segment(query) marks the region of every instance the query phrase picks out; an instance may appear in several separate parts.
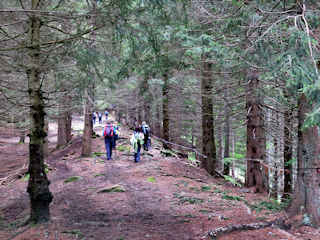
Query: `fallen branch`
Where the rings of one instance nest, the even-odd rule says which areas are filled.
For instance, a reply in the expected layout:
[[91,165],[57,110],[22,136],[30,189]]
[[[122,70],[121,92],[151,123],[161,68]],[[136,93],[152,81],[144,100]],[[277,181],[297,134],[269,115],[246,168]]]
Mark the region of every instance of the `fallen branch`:
[[248,224],[243,224],[231,225],[223,227],[220,227],[208,233],[209,237],[214,240],[217,240],[218,237],[224,234],[227,234],[235,231],[239,231],[256,230],[269,227],[272,226],[276,226],[282,229],[286,228],[286,226],[283,219],[278,219],[280,220],[276,220],[267,222],[254,223]]
[[23,166],[23,167],[18,169],[14,171],[15,172],[11,174],[6,177],[0,179],[0,185],[4,185],[12,182],[16,180],[17,179],[21,178],[23,176],[27,173],[28,169],[25,163]]

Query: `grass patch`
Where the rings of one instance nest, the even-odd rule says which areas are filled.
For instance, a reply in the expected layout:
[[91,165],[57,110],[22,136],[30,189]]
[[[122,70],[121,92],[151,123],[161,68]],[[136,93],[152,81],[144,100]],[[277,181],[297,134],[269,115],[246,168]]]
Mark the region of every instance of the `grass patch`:
[[199,212],[205,214],[207,214],[211,212],[210,210],[202,209],[200,209]]
[[271,200],[269,201],[262,201],[258,203],[252,204],[250,205],[249,203],[248,205],[250,208],[258,213],[264,210],[272,212],[276,212],[281,211],[288,205],[285,203],[280,203],[275,200]]
[[209,186],[201,186],[201,191],[206,192],[211,190],[211,187]]
[[241,197],[237,196],[233,196],[225,194],[223,194],[222,199],[231,200],[238,201],[242,201],[243,199]]
[[95,174],[94,177],[106,176],[106,174],[101,173],[99,174]]
[[204,202],[204,200],[202,199],[190,196],[186,196],[180,195],[176,193],[173,193],[174,197],[179,199],[179,204],[189,203],[190,204],[199,204]]
[[72,230],[68,230],[61,232],[64,233],[74,235],[77,237],[75,238],[81,238],[85,235],[78,229],[74,229]]
[[130,152],[130,146],[128,145],[120,145],[116,147],[117,150],[121,152],[126,152],[124,151],[129,152]]
[[125,188],[119,185],[115,185],[109,188],[105,188],[98,191],[97,193],[105,193],[120,192],[124,192],[127,190],[123,189]]
[[156,179],[153,177],[148,177],[147,180],[148,182],[152,182],[152,183],[156,182]]
[[106,154],[102,152],[93,152],[92,155],[94,157],[98,157],[103,156]]
[[234,178],[228,175],[223,175],[225,180],[231,183],[235,186],[243,187],[242,186],[242,184],[240,183]]
[[65,180],[64,179],[64,183],[68,183],[77,181],[82,179],[82,177],[80,176],[74,176],[70,177]]

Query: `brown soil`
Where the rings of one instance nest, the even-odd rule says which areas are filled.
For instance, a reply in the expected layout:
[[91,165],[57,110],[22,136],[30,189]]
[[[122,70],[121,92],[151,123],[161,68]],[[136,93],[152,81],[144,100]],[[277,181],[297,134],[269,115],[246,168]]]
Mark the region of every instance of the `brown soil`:
[[[211,177],[203,170],[188,164],[187,160],[170,157],[163,157],[159,152],[160,144],[154,141],[152,150],[142,155],[141,163],[134,163],[132,153],[122,150],[128,146],[129,131],[122,130],[122,138],[118,143],[118,150],[113,153],[113,160],[107,161],[105,156],[94,156],[90,158],[80,158],[81,142],[81,136],[74,136],[72,143],[60,150],[54,150],[55,142],[51,143],[50,147],[52,151],[49,157],[46,161],[52,169],[48,175],[51,182],[50,189],[54,196],[51,206],[51,221],[46,224],[21,226],[28,219],[29,209],[29,200],[26,191],[27,182],[22,179],[17,179],[0,186],[0,239],[29,240],[43,239],[60,240],[78,239],[97,240],[142,240],[146,239],[159,240],[187,240],[210,239],[207,234],[210,230],[229,225],[261,222],[286,217],[284,213],[264,210],[258,213],[249,209],[248,205],[268,200],[265,195],[252,193],[250,189],[242,189],[231,185],[220,179],[215,179]],[[218,238],[222,240],[241,239],[269,240],[320,239],[320,231],[306,226],[300,227],[296,226],[287,231],[274,227],[251,231],[240,231],[224,235]],[[28,161],[27,144],[18,144],[11,141],[9,136],[5,134],[6,129],[0,129],[0,156],[1,162],[0,179],[11,174]],[[93,142],[93,151],[98,153],[105,152],[103,138],[95,138]],[[98,193],[99,191],[114,186],[121,188],[125,192],[112,192]],[[73,176],[80,176],[77,181],[65,183],[65,180]],[[291,219],[286,222],[299,223],[302,219]],[[242,197],[237,200],[229,196]],[[56,135],[55,129],[49,134]],[[102,132],[97,126],[97,133]]]

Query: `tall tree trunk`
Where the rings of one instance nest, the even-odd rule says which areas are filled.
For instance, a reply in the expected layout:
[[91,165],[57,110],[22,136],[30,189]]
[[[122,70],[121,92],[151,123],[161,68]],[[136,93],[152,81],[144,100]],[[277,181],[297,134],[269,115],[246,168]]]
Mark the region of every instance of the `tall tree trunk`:
[[320,151],[319,141],[320,143],[319,132],[319,127],[316,126],[305,129],[303,127],[306,115],[312,111],[312,106],[308,102],[306,97],[303,93],[298,100],[298,166],[297,183],[293,197],[293,201],[289,209],[290,214],[307,213],[310,218],[312,223],[320,227],[320,189],[319,187],[320,183],[320,161],[319,157]]
[[[30,175],[27,190],[28,194],[29,192],[31,209],[30,216],[30,221],[35,223],[42,222],[50,221],[50,215],[49,206],[53,198],[52,194],[49,189],[49,185],[50,183],[47,177],[45,170],[43,149],[46,133],[44,130],[44,118],[46,114],[44,110],[44,103],[43,94],[41,89],[40,68],[40,59],[41,55],[40,42],[40,36],[41,20],[36,14],[29,17],[29,45],[34,47],[28,49],[31,61],[30,67],[27,71],[28,83],[28,91],[30,103],[30,114],[31,124],[29,138],[30,136],[29,153],[29,164],[28,171]],[[39,0],[32,0],[32,10],[36,11],[38,8]]]
[[[222,124],[218,124],[216,131],[217,137],[217,164],[216,168],[219,172],[220,171],[223,169],[224,164],[223,147],[223,138],[222,134],[223,130],[222,128]],[[216,121],[220,121],[219,119]]]
[[72,115],[67,111],[62,111],[64,112],[60,113],[58,120],[58,133],[57,148],[58,148],[65,145],[69,142],[71,141],[72,121]]
[[67,142],[70,142],[72,139],[72,113],[68,111],[66,115],[67,115],[66,120],[66,138]]
[[[277,135],[275,135],[273,138],[274,144],[273,142],[274,147],[273,156],[273,163],[270,164],[272,167],[273,176],[272,181],[272,187],[270,191],[270,196],[275,199],[277,199],[278,195],[278,175],[279,149],[279,145],[278,140],[279,136]],[[277,125],[279,124],[278,119],[278,115],[279,114],[275,113],[275,120]],[[275,128],[278,130],[278,127]],[[273,133],[276,134],[277,134],[278,133]]]
[[46,136],[44,140],[44,157],[48,157],[49,153],[49,140],[48,136],[49,130],[49,122],[48,117],[45,117],[44,132],[45,130]]
[[149,81],[149,77],[147,75],[144,80],[144,87],[145,91],[144,98],[144,118],[147,123],[150,127],[152,125],[152,121],[151,123],[152,117],[151,108],[153,100],[152,93],[151,95],[148,79]]
[[82,148],[81,155],[85,157],[87,157],[91,155],[92,149],[91,145],[92,141],[92,130],[93,132],[92,125],[92,109],[93,109],[92,105],[88,92],[87,88],[85,94],[86,96],[85,103],[84,130],[82,140]]
[[206,55],[202,55],[202,67],[201,90],[201,97],[202,101],[201,105],[202,127],[202,152],[206,157],[202,157],[201,166],[211,175],[215,175],[216,165],[216,151],[214,131],[213,111],[212,92],[212,83],[213,79],[212,72],[212,63],[209,62]]
[[291,192],[292,194],[292,160],[291,162],[293,155],[293,140],[291,132],[293,128],[293,122],[292,124],[293,118],[293,109],[290,107],[285,111],[284,116],[284,122],[285,122],[283,130],[284,132],[284,192],[282,198],[283,200],[291,198],[290,197]]
[[[224,91],[224,97],[226,102],[224,107],[225,113],[224,111],[225,117],[224,133],[225,139],[224,137],[225,142],[224,147],[224,158],[229,158],[230,156],[230,107],[228,102],[228,90],[227,87]],[[230,173],[230,164],[229,162],[225,162],[224,165],[224,169],[223,174],[225,175],[229,175]]]
[[[162,91],[163,102],[162,104],[163,122],[163,138],[165,141],[169,141],[170,140],[169,129],[169,120],[170,122],[169,113],[169,80],[168,75],[169,74],[165,73],[163,75],[163,82],[164,80]],[[165,149],[169,149],[169,147],[168,143],[164,142],[163,143],[163,148]]]
[[161,137],[162,137],[161,124],[161,106],[159,101],[157,101],[156,104],[156,114],[154,122],[153,120],[154,124],[154,129],[153,133],[154,132],[156,136]]
[[266,147],[265,138],[264,119],[262,110],[261,97],[258,92],[259,82],[257,74],[254,73],[248,77],[249,82],[247,89],[246,99],[247,121],[247,150],[246,157],[247,161],[246,184],[247,187],[255,187],[255,192],[261,192],[265,191],[266,187],[263,183],[260,161],[264,161],[265,157]]

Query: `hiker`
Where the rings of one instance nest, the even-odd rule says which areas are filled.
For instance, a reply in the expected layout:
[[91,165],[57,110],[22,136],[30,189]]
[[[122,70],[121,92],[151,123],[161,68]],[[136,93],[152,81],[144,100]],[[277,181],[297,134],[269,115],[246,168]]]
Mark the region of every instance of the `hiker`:
[[102,113],[100,112],[96,113],[98,114],[99,124],[102,124]]
[[141,145],[143,145],[144,137],[143,132],[142,134],[141,129],[140,127],[136,127],[132,136],[130,140],[132,147],[134,151],[134,160],[136,163],[140,161],[140,155]]
[[143,121],[142,124],[141,128],[144,135],[144,142],[143,147],[145,151],[148,151],[151,144],[150,133],[150,129],[148,125],[147,125],[145,121]]
[[96,113],[94,111],[92,115],[93,124],[97,123],[96,122]]
[[107,160],[112,160],[112,147],[114,135],[114,131],[113,126],[111,121],[108,121],[105,127],[104,126],[103,134],[105,142],[105,144]]
[[109,113],[107,110],[108,109],[105,109],[105,114],[106,120],[107,122]]
[[114,125],[113,124],[114,131],[114,135],[112,147],[114,149],[116,149],[116,141],[118,140],[120,132],[120,128],[118,124],[117,123],[116,121]]

